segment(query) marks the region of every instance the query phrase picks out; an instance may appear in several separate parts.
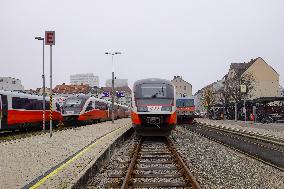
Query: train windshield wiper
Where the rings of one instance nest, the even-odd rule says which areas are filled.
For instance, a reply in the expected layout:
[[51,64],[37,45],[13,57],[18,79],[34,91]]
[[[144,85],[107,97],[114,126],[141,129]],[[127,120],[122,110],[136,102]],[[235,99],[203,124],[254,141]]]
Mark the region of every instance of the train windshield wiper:
[[157,98],[157,95],[160,93],[158,92],[154,94],[150,97],[154,98]]

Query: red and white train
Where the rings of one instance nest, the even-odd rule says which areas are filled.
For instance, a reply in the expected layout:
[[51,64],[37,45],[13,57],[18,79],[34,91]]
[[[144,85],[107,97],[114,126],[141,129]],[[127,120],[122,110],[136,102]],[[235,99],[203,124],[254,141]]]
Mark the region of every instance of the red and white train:
[[[21,92],[16,92],[4,91],[0,90],[0,130],[11,130],[24,129],[32,127],[41,127],[43,118],[43,113],[42,109],[43,105],[42,96],[23,93]],[[62,118],[61,114],[60,109],[54,102],[53,105],[53,120],[58,123]],[[50,119],[49,102],[49,97],[46,97],[46,107],[45,118],[47,125]]]
[[190,98],[182,97],[183,98],[178,98],[176,99],[177,115],[177,122],[180,123],[184,123],[191,124],[193,121],[195,116],[194,112],[195,112],[194,98]]
[[[102,121],[110,120],[112,116],[111,106],[111,102],[101,99],[96,98],[92,96],[86,95],[79,95],[75,96],[72,96],[67,98],[63,104],[63,108],[62,113],[64,123],[65,122],[71,122],[72,124],[79,125],[82,123],[94,123]],[[115,103],[114,108],[114,119],[129,117],[130,115],[129,109],[127,106],[118,104]]]
[[176,108],[176,104],[175,87],[170,81],[163,79],[149,78],[151,79],[144,79],[136,81],[134,84],[132,96],[132,106],[131,115],[133,127],[137,134],[143,136],[161,136],[170,135],[171,131],[176,127],[177,119]]

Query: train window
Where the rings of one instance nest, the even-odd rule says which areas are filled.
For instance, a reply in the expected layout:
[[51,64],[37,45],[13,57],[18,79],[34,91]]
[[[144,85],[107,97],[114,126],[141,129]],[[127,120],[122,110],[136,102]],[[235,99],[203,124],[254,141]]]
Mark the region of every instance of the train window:
[[25,102],[29,99],[17,97],[13,97],[12,100],[12,108],[15,109],[24,109],[24,107],[27,103]]
[[57,101],[55,105],[56,105],[56,111],[60,112],[61,111],[61,107]]
[[45,102],[45,106],[46,108],[44,109],[49,110],[50,108],[50,102],[48,101]]
[[65,102],[65,106],[70,107],[79,107],[83,100],[79,98],[68,98]]
[[12,100],[12,108],[14,109],[18,109],[35,110],[41,110],[42,108],[42,101],[35,99],[22,98],[18,97],[13,97]]
[[105,110],[106,108],[106,104],[104,102],[96,101],[95,103],[95,107],[96,109]]
[[161,97],[166,97],[166,86],[165,86],[158,84],[143,84],[141,87],[141,93],[143,97],[148,97],[152,98]]
[[176,104],[177,107],[190,107],[194,106],[194,99],[177,99]]
[[93,110],[92,101],[90,101],[86,109],[86,111],[90,111]]

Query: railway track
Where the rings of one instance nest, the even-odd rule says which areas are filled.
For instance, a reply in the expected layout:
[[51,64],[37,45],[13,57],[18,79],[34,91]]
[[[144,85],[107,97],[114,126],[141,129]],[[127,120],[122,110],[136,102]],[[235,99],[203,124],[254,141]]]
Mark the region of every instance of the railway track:
[[259,137],[244,135],[242,133],[238,133],[234,131],[211,127],[206,125],[200,124],[194,124],[189,126],[185,125],[183,126],[193,132],[203,136],[209,139],[222,144],[231,148],[260,161],[264,163],[274,167],[284,172],[284,147],[283,143],[276,142]]
[[135,146],[133,154],[131,160],[128,162],[122,162],[125,166],[119,169],[123,169],[123,174],[110,174],[109,177],[110,182],[106,184],[105,188],[191,188],[196,189],[200,188],[200,187],[188,168],[179,154],[176,150],[173,144],[169,138],[165,137],[154,138],[148,137],[143,137],[138,140],[138,144]]

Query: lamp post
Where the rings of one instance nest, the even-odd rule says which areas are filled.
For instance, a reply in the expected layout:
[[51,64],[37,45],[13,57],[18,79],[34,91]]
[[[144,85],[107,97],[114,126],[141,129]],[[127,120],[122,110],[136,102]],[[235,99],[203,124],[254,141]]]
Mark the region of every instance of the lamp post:
[[247,89],[246,85],[240,85],[241,90],[240,88],[242,95],[243,93],[244,98],[243,99],[244,102],[243,107],[244,105],[243,109],[244,117],[245,123],[247,118],[246,111],[246,102],[245,95],[247,91]]
[[45,94],[46,96],[45,91],[45,79],[44,64],[44,38],[40,37],[35,37],[35,39],[40,40],[42,41],[43,47],[43,70],[42,74],[43,84],[43,121],[42,125],[43,123],[42,127],[44,131],[45,129]]
[[112,108],[111,106],[112,110],[112,123],[114,123],[114,97],[115,99],[114,92],[114,63],[113,58],[114,60],[114,55],[118,55],[122,53],[120,52],[105,52],[106,55],[111,55],[112,57]]

